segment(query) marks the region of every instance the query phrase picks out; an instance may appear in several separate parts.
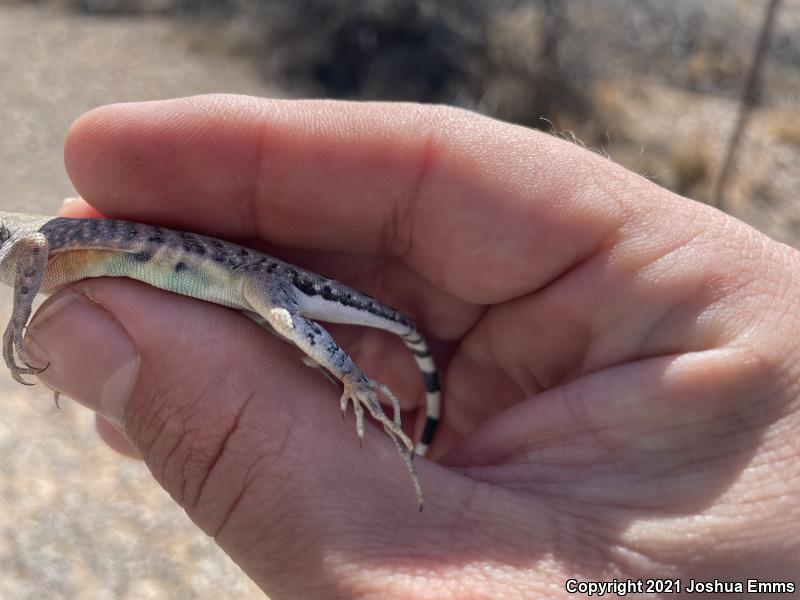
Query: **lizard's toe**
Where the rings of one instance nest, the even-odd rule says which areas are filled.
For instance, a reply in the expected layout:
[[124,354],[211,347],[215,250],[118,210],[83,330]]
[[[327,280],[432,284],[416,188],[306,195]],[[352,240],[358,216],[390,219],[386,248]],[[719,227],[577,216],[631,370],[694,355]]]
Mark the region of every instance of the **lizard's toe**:
[[49,368],[51,363],[49,362],[42,367],[37,367],[25,361],[27,368],[28,373],[31,374],[37,375],[43,372]]
[[[416,497],[420,511],[422,510],[423,500],[419,478],[413,462],[414,454],[414,444],[402,430],[399,421],[399,403],[385,385],[366,379],[354,383],[346,382],[342,400],[345,408],[348,400],[352,400],[356,417],[356,426],[360,443],[363,436],[363,423],[364,407],[369,412],[371,416],[381,424],[385,432],[395,445],[413,482]],[[393,419],[388,417],[378,399],[379,391],[383,392],[392,402],[395,414]]]
[[[340,404],[346,408],[347,400],[352,400],[356,417],[357,432],[361,440],[363,436],[363,408],[366,408],[370,415],[382,425],[387,434],[411,452],[414,452],[414,444],[402,430],[400,422],[399,403],[385,385],[368,379],[355,383],[346,383]],[[392,402],[394,418],[390,419],[378,399],[378,391],[383,392]]]
[[22,375],[37,375],[39,374],[49,367],[50,363],[49,363],[43,367],[37,367],[30,365],[25,359],[28,357],[21,356],[25,365],[24,367],[18,364],[15,357],[12,355],[6,357],[7,365],[14,380],[24,385],[35,385],[23,379]]
[[19,383],[23,385],[29,386],[33,386],[34,384],[25,380],[22,376],[24,374],[29,374],[27,369],[17,370],[12,369],[11,372],[12,378]]
[[23,349],[18,349],[17,353],[20,359],[25,366],[23,367],[15,363],[11,370],[22,374],[37,375],[48,369],[51,363],[49,362],[42,366],[35,366],[27,354]]
[[49,362],[42,367],[38,367],[33,364],[36,361],[32,361],[25,348],[24,339],[20,333],[15,333],[14,340],[14,344],[16,352],[20,359],[26,366],[29,369],[28,374],[38,374],[44,371],[50,366]]

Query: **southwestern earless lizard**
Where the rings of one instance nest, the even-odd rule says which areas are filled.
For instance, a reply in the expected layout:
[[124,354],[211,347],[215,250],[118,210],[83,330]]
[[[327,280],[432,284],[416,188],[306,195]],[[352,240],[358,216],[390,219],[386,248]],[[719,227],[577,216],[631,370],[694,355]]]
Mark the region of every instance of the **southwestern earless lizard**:
[[[427,401],[425,425],[415,451],[424,455],[438,423],[440,410],[440,387],[430,349],[412,321],[403,314],[348,286],[245,247],[202,235],[113,219],[52,217],[0,212],[0,280],[14,288],[13,312],[3,338],[3,357],[15,380],[26,383],[22,376],[39,374],[45,367],[32,364],[25,351],[23,333],[31,314],[33,301],[37,293],[51,294],[70,283],[92,277],[129,277],[168,291],[234,308],[302,350],[307,360],[344,384],[340,403],[343,413],[352,402],[359,440],[363,439],[365,407],[395,444],[411,476],[420,510],[424,499],[413,462],[414,445],[401,428],[400,403],[387,386],[368,377],[315,320],[375,327],[399,335],[413,354],[424,380]],[[392,403],[392,418],[388,417],[378,399],[381,394]]]

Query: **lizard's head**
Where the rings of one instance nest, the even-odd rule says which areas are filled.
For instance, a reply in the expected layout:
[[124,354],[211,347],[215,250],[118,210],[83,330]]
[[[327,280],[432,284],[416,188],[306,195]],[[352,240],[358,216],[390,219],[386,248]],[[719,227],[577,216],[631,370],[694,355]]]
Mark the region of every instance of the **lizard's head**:
[[0,220],[0,247],[2,247],[10,238],[12,234],[10,230],[2,220]]
[[17,213],[0,211],[0,250],[11,240],[13,241],[21,233],[29,231],[37,231],[42,224],[48,220],[48,218],[35,215],[31,215],[23,213]]

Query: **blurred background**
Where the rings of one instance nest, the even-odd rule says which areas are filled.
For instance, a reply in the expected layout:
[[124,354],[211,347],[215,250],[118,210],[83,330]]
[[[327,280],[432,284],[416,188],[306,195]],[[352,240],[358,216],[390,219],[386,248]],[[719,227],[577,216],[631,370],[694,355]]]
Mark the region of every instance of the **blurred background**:
[[[94,106],[111,102],[155,99],[209,92],[228,92],[267,96],[405,100],[452,104],[543,130],[590,148],[674,191],[717,206],[789,245],[800,246],[800,0],[485,0],[295,0],[0,0],[0,209],[52,213],[73,190],[63,169],[61,144],[72,120]],[[67,400],[58,412],[45,389],[20,387],[5,375],[0,380],[4,415],[0,423],[0,598],[254,598],[263,597],[228,558],[200,533],[152,480],[143,466],[106,450],[95,435],[92,416]],[[10,295],[4,287],[0,296],[4,317],[10,311]]]

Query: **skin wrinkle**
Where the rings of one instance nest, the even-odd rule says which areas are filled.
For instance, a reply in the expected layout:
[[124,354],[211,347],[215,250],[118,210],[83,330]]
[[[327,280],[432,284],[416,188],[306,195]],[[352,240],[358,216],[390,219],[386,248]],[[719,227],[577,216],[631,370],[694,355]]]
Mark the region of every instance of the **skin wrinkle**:
[[[764,400],[774,394],[768,393],[756,395],[747,403],[732,404],[724,403],[722,409],[713,414],[715,421],[723,417],[738,426],[724,433],[739,436],[763,425],[767,427],[774,424],[774,419],[781,419],[780,415],[765,415],[761,409]],[[774,365],[764,365],[764,358],[758,358],[759,366],[758,371],[764,374],[758,379],[771,379],[768,374],[775,371]],[[755,439],[752,444],[752,449],[758,448]],[[710,429],[711,433],[715,433],[714,429]]]
[[[187,427],[196,415],[194,404],[203,403],[202,399],[197,399],[194,403],[183,405],[175,403],[165,402],[155,403],[151,401],[146,403],[151,406],[155,405],[159,406],[158,413],[167,412],[169,417],[154,415],[150,420],[156,423],[162,423],[152,440],[150,456],[162,454],[160,474],[161,481],[168,481],[168,472],[186,473],[188,464],[197,456],[197,451],[191,443],[193,439],[206,440],[207,436],[197,436],[195,432],[203,429],[202,422],[199,429]],[[177,422],[182,424],[180,432],[177,436],[175,444],[165,452],[156,450],[159,441],[164,435],[175,436],[175,431],[170,429],[169,433],[165,433],[168,422],[173,428]],[[157,387],[161,392],[161,398],[180,397],[173,389],[177,390],[178,381],[173,379],[169,381],[162,380]],[[187,487],[190,482],[190,477],[182,476],[180,496],[176,500],[187,509]],[[177,471],[169,466],[174,462],[174,456],[184,450],[182,464],[178,466]],[[201,465],[207,460],[203,458],[195,463]],[[202,386],[206,390],[215,388],[212,386]],[[207,443],[202,448],[207,449]],[[190,443],[184,443],[188,439]]]
[[[509,210],[520,217],[517,222],[524,221],[529,217],[536,221],[549,203],[540,198],[537,203],[543,206],[532,205],[520,197],[520,191],[516,186],[519,182],[510,182],[515,184],[502,189],[502,181],[496,181],[503,173],[493,173],[489,176],[491,165],[486,164],[486,156],[471,157],[459,148],[451,149],[446,158],[468,172],[473,173],[477,182],[475,191],[467,189],[467,209],[471,212],[478,199],[469,195],[483,190],[487,185],[493,197],[503,197],[502,190],[508,196]],[[442,284],[462,298],[473,302],[478,301],[475,290],[469,289],[458,291],[464,285],[460,281],[470,269],[470,257],[466,256],[465,263],[441,275]],[[498,143],[496,132],[493,128],[488,133],[478,137],[477,141],[487,144],[486,152]],[[505,248],[501,242],[493,251],[497,261],[502,261],[502,253],[513,249],[514,255],[510,258],[517,260],[520,248]],[[492,299],[484,298],[479,301],[483,303],[497,303],[520,294],[510,291],[504,295]],[[523,130],[525,135],[516,132],[523,141],[534,144],[537,140]],[[484,228],[490,237],[495,229],[488,223],[481,221],[478,225]],[[507,287],[516,281],[517,277],[508,277],[502,287]],[[484,257],[476,256],[475,261],[479,268],[485,270],[482,264]],[[460,205],[455,204],[452,210],[457,215],[460,210]],[[474,122],[470,120],[470,135],[475,137],[473,132]],[[509,161],[517,161],[519,156],[511,155]],[[501,220],[496,227],[509,225]],[[556,264],[562,264],[569,261],[562,258]],[[487,270],[487,276],[492,272]]]
[[[513,361],[502,360],[503,349],[506,347],[506,340],[496,335],[492,335],[492,327],[485,327],[481,330],[487,332],[483,337],[488,343],[480,344],[488,353],[491,358],[491,363],[499,365],[506,365],[505,372],[520,389],[524,395],[529,396],[539,393],[547,388],[541,382],[532,368],[531,370],[524,360],[524,355]],[[511,365],[518,364],[520,372],[515,374]],[[490,306],[487,312],[490,312],[496,307]],[[491,318],[488,314],[486,318]]]
[[628,543],[621,542],[609,548],[608,553],[610,559],[617,568],[621,574],[638,573],[644,574],[657,572],[664,574],[664,577],[675,578],[676,572],[669,563],[648,555],[641,551],[636,549],[635,545],[636,541],[635,539]]
[[[256,201],[257,185],[258,179],[252,182],[251,189],[247,194],[243,194],[237,203],[237,212],[240,216],[240,224],[238,226],[242,233],[237,237],[253,239],[260,236],[259,225],[262,221],[259,217],[258,205],[266,204],[266,201]],[[263,167],[263,141],[262,136],[259,136],[259,142],[255,151],[255,161],[257,166],[254,170],[259,173]]]
[[[582,256],[573,257],[574,262],[565,265],[561,272],[554,273],[552,278],[539,286],[520,295],[497,304],[489,305],[486,311],[490,313],[500,307],[507,306],[510,301],[524,301],[529,298],[531,302],[536,302],[539,295],[543,292],[569,277],[574,273],[580,271],[583,266],[589,264],[597,255],[598,251],[602,250],[612,239],[618,240],[621,223],[610,224],[606,234],[602,236],[595,247]],[[524,390],[527,394],[539,392],[552,386],[545,386],[535,371],[520,358],[518,362],[522,368],[523,372],[534,380],[535,392],[529,389],[530,382],[521,380],[519,376],[513,377],[513,370],[507,370],[508,375],[512,375],[514,382]],[[507,364],[507,362],[500,361],[498,353],[494,349],[496,345],[491,342],[488,346],[496,364]],[[558,379],[551,385],[558,385],[564,379]],[[587,346],[583,352],[584,358],[589,351]],[[466,333],[463,338],[468,339],[471,333]],[[575,365],[580,365],[582,361],[576,361]],[[571,369],[567,373],[575,371]],[[623,203],[619,203],[620,208]]]
[[[456,408],[450,408],[448,413],[445,413],[445,421],[453,430],[461,435],[469,433],[473,430],[476,422],[476,413],[483,405],[475,407],[473,403],[460,399],[469,395],[471,388],[465,388],[452,379],[451,369],[447,368],[444,372],[444,383],[448,391],[449,405]],[[474,343],[476,335],[475,330],[477,323],[467,334],[453,354],[456,358],[460,370],[474,371],[483,368],[484,362],[481,358],[485,355],[487,347]],[[518,398],[524,397],[524,392],[514,380],[508,381],[514,388],[513,397]],[[499,372],[505,373],[501,366],[497,364],[494,368]],[[454,410],[458,410],[459,420],[455,421]],[[512,396],[510,392],[503,396]],[[449,367],[450,361],[445,366]]]
[[[214,450],[208,458],[204,457],[204,461],[208,463],[200,477],[196,492],[191,499],[186,500],[184,506],[188,510],[195,508],[202,498],[204,490],[210,478],[215,471],[233,435],[240,429],[242,421],[242,417],[255,398],[255,391],[251,390],[244,398],[237,410],[232,424],[220,435],[220,439]],[[186,470],[184,480],[190,480],[191,478]]]
[[[763,340],[763,328],[768,322],[774,327],[780,323],[780,319],[776,320],[776,314],[773,310],[774,305],[778,303],[773,293],[759,289],[759,279],[754,278],[733,288],[733,292],[725,300],[729,299],[731,295],[735,294],[734,298],[729,300],[728,304],[738,303],[742,305],[761,305],[765,307],[762,311],[754,311],[750,310],[745,314],[746,320],[741,318],[730,325],[739,331],[729,333],[732,341],[750,342],[755,350],[759,347],[759,339],[752,339],[754,335]],[[766,298],[766,302],[758,301],[762,298]],[[778,351],[782,356],[785,353]]]
[[[160,470],[162,481],[172,481],[171,473],[185,473],[190,453],[186,452],[187,446],[187,435],[194,435],[193,431],[187,429],[186,422],[181,418],[175,418],[181,413],[180,409],[170,413],[170,419],[163,422],[171,424],[169,428],[160,428],[159,433],[166,432],[167,437],[173,442],[165,453],[161,453]],[[176,500],[180,506],[184,506],[187,492],[188,480],[184,477],[179,477],[180,493]],[[172,468],[178,455],[182,455],[181,463],[176,469]],[[176,432],[175,423],[180,422],[179,431]],[[156,444],[158,438],[154,438],[154,449]],[[152,457],[154,453],[150,452],[146,456]],[[170,403],[164,402],[161,406],[166,406]],[[170,398],[170,395],[163,395],[164,398]]]
[[[470,543],[464,546],[464,551],[479,556],[478,548],[489,547],[501,543],[521,550],[525,545],[529,532],[538,530],[542,536],[552,529],[552,523],[544,517],[545,510],[541,510],[531,513],[521,510],[521,497],[512,489],[505,489],[497,495],[488,484],[476,478],[471,480],[463,498],[456,499],[456,504],[460,512],[453,512],[451,521],[445,525],[444,530],[457,539],[469,539]],[[438,548],[441,544],[436,542],[443,537],[431,529],[428,546]],[[493,507],[495,517],[490,527],[482,518],[489,507]],[[460,520],[457,515],[463,515]]]
[[405,263],[409,263],[409,253],[419,244],[414,244],[413,239],[414,224],[420,215],[419,207],[430,178],[438,161],[436,159],[441,152],[439,148],[439,129],[434,125],[426,124],[425,134],[420,145],[419,162],[413,184],[410,190],[400,197],[405,199],[405,203],[401,200],[393,202],[395,209],[388,228],[384,232],[385,245],[383,250],[390,255],[398,257]]
[[[187,507],[188,488],[191,480],[185,475],[189,470],[189,465],[192,461],[192,455],[191,451],[185,451],[180,453],[182,454],[182,459],[180,465],[174,470],[179,473],[180,489],[181,489],[180,496],[179,505],[185,508]],[[173,462],[173,458],[177,452],[185,447],[185,442],[187,435],[191,436],[195,435],[195,431],[184,429],[178,439],[176,445],[165,459],[165,465]]]
[[257,473],[261,463],[266,460],[274,458],[274,456],[262,455],[252,462],[245,471],[241,486],[239,491],[230,504],[228,509],[223,512],[219,517],[219,524],[206,532],[213,538],[216,539],[224,533],[234,515],[237,515],[237,509],[248,494],[248,492],[257,481],[257,477],[253,476],[253,472]]
[[[171,437],[164,432],[173,430],[175,423],[172,417],[175,413],[171,404],[166,402],[145,402],[151,410],[144,412],[139,410],[134,413],[136,416],[135,420],[127,419],[123,421],[125,431],[133,430],[130,435],[136,442],[136,448],[143,457],[158,457],[166,450],[168,458],[179,446],[179,441],[174,441],[171,448],[159,449],[157,444],[165,437]],[[166,468],[167,460],[161,460],[158,465],[148,460],[148,465],[157,480],[163,482],[168,481]],[[159,397],[168,398],[173,395],[171,391],[174,384],[170,384],[165,387],[160,383],[155,389],[159,390]],[[142,404],[138,391],[135,390],[132,399],[133,403]],[[181,505],[183,496],[175,499]],[[152,432],[147,437],[144,432]]]
[[[617,237],[624,238],[625,232],[629,231],[631,224],[639,220],[642,207],[638,203],[630,201],[627,197],[630,183],[625,176],[630,173],[609,159],[598,159],[585,162],[585,168],[588,173],[590,181],[581,186],[576,182],[582,178],[575,177],[574,189],[566,187],[567,193],[572,192],[569,197],[576,198],[586,195],[588,198],[598,191],[603,194],[603,198],[596,204],[605,205],[612,203],[617,209],[609,219],[610,223],[606,230],[606,236],[599,242],[598,247],[603,247],[604,241],[610,237]],[[616,184],[615,188],[610,187],[612,182]],[[618,189],[624,190],[619,194]],[[600,168],[609,166],[612,168]]]
[[[487,312],[507,309],[514,303],[512,310],[516,309],[522,312],[525,303],[537,304],[543,294],[563,281],[571,277],[573,273],[577,273],[594,258],[596,250],[593,250],[584,257],[580,258],[577,263],[569,266],[561,273],[557,274],[555,278],[539,288],[532,290],[521,296],[497,305],[489,305]],[[564,382],[564,377],[554,379],[550,385],[544,384],[544,377],[536,373],[537,364],[540,369],[543,363],[539,362],[533,366],[526,363],[524,355],[520,359],[521,365],[534,381],[536,393]],[[577,357],[573,354],[570,358],[578,367],[581,362],[588,352],[588,343]],[[525,383],[517,377],[514,381],[527,393],[534,393],[527,389]],[[502,340],[493,338],[489,346],[494,347]],[[588,328],[585,324],[580,327],[587,332],[583,337],[589,340]],[[567,375],[573,370],[569,369],[564,373]],[[496,364],[507,364],[498,360]],[[495,353],[494,357],[499,358],[499,354]],[[501,346],[505,346],[504,342]]]
[[[695,340],[695,345],[668,346],[655,344],[654,339],[662,336],[662,330],[666,329],[671,331],[673,327],[673,318],[677,315],[681,317],[677,322],[686,322],[689,317],[680,314],[688,307],[695,305],[695,323],[708,309],[713,302],[712,298],[698,302],[698,296],[703,296],[714,291],[710,278],[697,276],[698,282],[689,289],[682,300],[673,299],[666,311],[650,324],[648,330],[642,332],[642,336],[636,347],[639,351],[638,359],[649,358],[681,352],[693,352],[716,348],[720,345],[720,326],[712,327],[712,323],[704,324],[703,328],[705,332],[703,336],[709,340],[702,345],[699,340]],[[673,254],[687,248],[688,244],[670,250],[664,255],[646,265],[639,272],[644,271],[667,259]],[[630,359],[627,357],[621,357],[621,362]],[[694,235],[689,242],[693,241],[698,236]],[[658,277],[665,276],[662,270]]]
[[797,319],[796,314],[787,308],[793,304],[792,294],[798,294],[797,283],[790,277],[781,278],[776,277],[774,278],[765,278],[766,282],[764,293],[769,295],[780,301],[783,301],[786,306],[779,317],[779,324],[785,318],[792,318]]
[[[664,308],[668,311],[659,315],[649,314],[633,330],[627,327],[626,336],[635,333],[640,339],[636,345],[630,344],[626,354],[620,354],[615,351],[609,351],[608,345],[612,342],[616,345],[615,339],[621,319],[623,326],[628,324],[627,311],[621,312],[621,307],[617,307],[616,314],[610,315],[611,318],[600,324],[595,323],[593,333],[589,337],[595,341],[587,350],[580,371],[583,375],[629,361],[634,357],[641,359],[663,355],[669,355],[686,348],[671,345],[651,350],[648,354],[640,354],[647,339],[658,333],[658,326],[672,312],[679,308],[682,304],[676,304],[677,298],[670,297]],[[637,294],[636,288],[647,286],[649,294],[653,294],[653,287],[659,284],[651,276],[643,275],[650,267],[669,256],[675,250],[670,250],[668,254],[654,259],[643,266],[637,266],[631,273],[619,278],[631,281],[632,293]],[[698,291],[696,285],[702,285],[705,280],[699,276],[694,278],[698,283],[685,282],[687,289],[679,295],[684,297],[683,302],[695,299]],[[670,293],[679,292],[679,288],[671,286]],[[634,273],[638,274],[643,281],[636,281],[637,277]],[[682,250],[685,246],[680,246],[677,250]],[[608,356],[614,356],[613,360],[609,360]],[[664,276],[659,273],[659,279]],[[641,327],[642,331],[635,331]],[[686,321],[682,318],[681,323]]]
[[610,428],[604,423],[599,425],[591,414],[592,407],[580,397],[575,397],[576,387],[568,387],[561,393],[561,401],[565,411],[570,415],[572,421],[575,425],[575,430],[579,430],[583,434],[587,436],[594,441],[594,445],[603,450],[606,455],[613,456],[623,446],[623,442],[613,443],[600,433],[602,431]]
[[[772,300],[768,304],[770,313],[763,315],[762,320],[771,317],[775,320],[775,327],[790,327],[798,322],[797,314],[789,308],[795,304],[792,300],[792,294],[797,295],[798,289],[793,277],[776,277],[768,278],[763,276],[758,279],[755,273],[753,277],[748,283],[748,287],[753,286],[759,289],[749,295],[749,300],[754,303],[760,295],[766,296]],[[793,365],[784,364],[784,371],[789,378],[797,376],[792,374]],[[783,356],[789,357],[790,353],[784,351]]]
[[[648,259],[637,267],[634,271],[636,275],[640,275],[649,271],[654,270],[665,262],[669,265],[670,257],[685,250],[691,253],[696,242],[703,235],[703,231],[694,231],[688,233],[688,237],[677,241],[673,244],[662,247],[658,255]],[[664,276],[663,270],[659,270],[660,277]],[[671,271],[676,267],[673,261]],[[631,279],[637,279],[634,275]],[[654,282],[659,282],[658,278]]]

